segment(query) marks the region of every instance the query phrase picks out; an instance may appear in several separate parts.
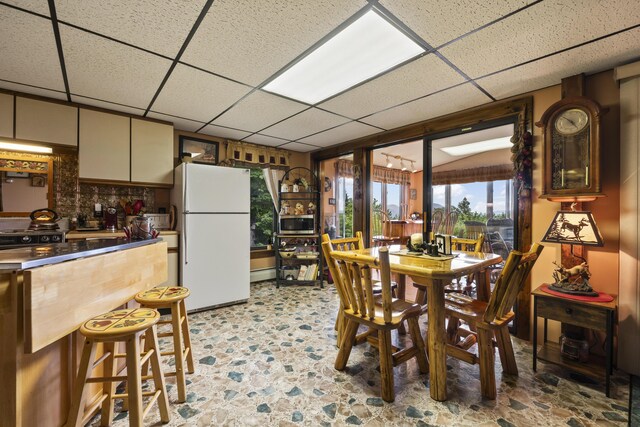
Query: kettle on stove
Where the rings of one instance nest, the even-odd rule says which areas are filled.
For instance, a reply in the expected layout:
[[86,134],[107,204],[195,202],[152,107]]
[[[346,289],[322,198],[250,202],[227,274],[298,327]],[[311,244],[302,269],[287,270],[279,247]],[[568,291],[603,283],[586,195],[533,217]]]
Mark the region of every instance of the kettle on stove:
[[46,208],[35,210],[30,213],[31,222],[28,228],[30,230],[35,230],[39,231],[46,230],[55,230],[59,228],[57,222],[60,218],[58,214],[53,210]]

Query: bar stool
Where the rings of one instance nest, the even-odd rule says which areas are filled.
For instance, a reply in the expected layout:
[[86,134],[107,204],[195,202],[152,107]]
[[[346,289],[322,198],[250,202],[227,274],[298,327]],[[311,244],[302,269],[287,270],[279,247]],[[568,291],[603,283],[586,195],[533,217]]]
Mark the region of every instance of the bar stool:
[[174,347],[173,351],[161,352],[160,356],[174,355],[176,370],[171,372],[165,372],[164,376],[176,376],[177,387],[178,391],[178,402],[182,403],[186,401],[186,384],[184,364],[185,360],[187,365],[187,373],[192,374],[194,371],[194,365],[188,321],[186,313],[185,300],[190,294],[189,288],[179,286],[172,286],[168,287],[157,287],[139,293],[135,296],[135,300],[143,307],[157,309],[171,309],[171,320],[160,321],[159,324],[171,324],[172,332],[158,333],[158,337],[172,337]]
[[[170,419],[167,396],[164,379],[160,365],[157,334],[155,326],[161,316],[156,310],[147,308],[113,310],[112,311],[90,319],[80,327],[80,332],[85,338],[78,375],[75,382],[69,415],[66,426],[80,427],[86,424],[96,409],[101,406],[101,425],[111,425],[114,406],[113,399],[124,399],[128,401],[130,426],[142,426],[142,420],[157,399],[162,422],[167,423]],[[90,407],[85,410],[88,391],[87,385],[91,383],[105,383],[104,392],[101,397],[90,403]],[[116,358],[126,358],[127,376],[117,376],[118,368]],[[155,391],[142,392],[142,380],[154,379]],[[127,381],[128,394],[116,394],[116,382]],[[105,375],[101,377],[91,377],[91,371],[103,362]],[[151,363],[152,376],[141,376],[141,364]],[[116,342],[126,342],[126,354],[116,354]],[[95,361],[97,343],[104,343],[105,353]],[[140,337],[145,334],[145,346],[149,348],[144,354],[140,354]],[[142,396],[150,396],[151,400],[144,409],[142,400]]]

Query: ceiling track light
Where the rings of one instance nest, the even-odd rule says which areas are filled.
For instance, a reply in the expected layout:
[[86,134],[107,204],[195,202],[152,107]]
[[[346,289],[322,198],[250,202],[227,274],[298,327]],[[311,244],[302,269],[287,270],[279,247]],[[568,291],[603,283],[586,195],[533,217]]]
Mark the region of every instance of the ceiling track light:
[[399,155],[387,154],[389,153],[380,153],[386,157],[387,164],[387,168],[392,168],[393,164],[390,158],[395,159],[400,161],[400,166],[402,171],[408,171],[407,163],[411,165],[411,170],[413,173],[418,172],[414,165],[415,161],[407,158],[402,157]]
[[401,168],[402,171],[406,171],[407,169],[406,164],[405,166],[404,161],[402,158],[400,162]]
[[388,168],[392,168],[393,166],[392,162],[389,159],[389,155],[386,155],[387,164],[386,167]]
[[415,173],[419,171],[415,168],[414,161],[410,161],[411,165],[412,174],[413,173]]

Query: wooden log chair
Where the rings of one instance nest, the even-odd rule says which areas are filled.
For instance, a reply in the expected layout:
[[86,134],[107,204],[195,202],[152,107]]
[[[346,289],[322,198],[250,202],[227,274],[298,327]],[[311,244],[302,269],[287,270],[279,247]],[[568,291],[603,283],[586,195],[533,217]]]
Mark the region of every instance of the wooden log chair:
[[[349,251],[365,249],[362,232],[357,230],[355,237],[331,239],[328,234],[323,234],[321,238],[323,243],[328,242],[327,246],[322,246],[323,253],[325,260],[325,264],[328,267],[332,277],[335,277],[337,270],[333,260],[331,260],[329,255],[331,251]],[[339,308],[334,327],[337,333],[337,345],[339,348],[342,335],[344,331],[345,325],[342,308]],[[374,281],[373,288],[374,295],[379,295],[383,291],[379,281]],[[392,281],[391,286],[393,298],[397,297],[397,283]]]
[[[511,250],[488,303],[473,299],[466,295],[458,293],[450,293],[445,296],[445,307],[448,318],[447,331],[447,354],[468,363],[480,365],[481,395],[489,399],[496,399],[495,362],[495,353],[494,346],[498,348],[503,371],[505,374],[519,375],[507,324],[516,316],[511,310],[519,293],[522,289],[531,270],[543,249],[542,245],[537,243],[526,253]],[[476,340],[478,344],[478,354],[468,351]],[[460,327],[459,319],[464,320],[469,326],[469,330]],[[474,340],[465,339],[471,336]],[[465,338],[460,343],[459,338]]]
[[[462,251],[476,253],[482,253],[484,241],[484,233],[480,233],[474,238],[464,238],[452,237],[452,250],[457,251]],[[472,296],[475,287],[474,282],[475,279],[473,274],[463,277],[456,278],[455,282],[445,286],[445,292],[458,292],[470,296]]]
[[431,226],[432,234],[439,233],[439,228],[441,225],[443,220],[444,214],[444,213],[443,209],[437,209],[433,211],[433,212],[431,220]]
[[[418,320],[421,310],[421,305],[394,298],[391,292],[391,278],[388,249],[380,247],[379,258],[348,252],[330,251],[329,256],[333,261],[336,284],[341,301],[341,307],[346,325],[335,364],[335,369],[342,371],[346,366],[353,346],[367,339],[378,347],[380,356],[381,394],[384,401],[391,402],[395,400],[393,367],[405,362],[415,357],[421,373],[428,373],[428,362]],[[401,350],[391,345],[391,332],[398,329],[405,319],[408,323],[412,346]],[[373,295],[372,269],[379,269],[382,291],[380,295]],[[360,324],[365,326],[370,330],[365,334],[357,335]],[[323,247],[329,250],[330,242],[324,242]],[[374,331],[378,336],[373,336]]]
[[397,244],[400,240],[400,236],[391,236],[391,222],[386,212],[378,210],[375,210],[372,215],[371,222],[372,231],[371,235],[374,246],[386,246],[392,244]]

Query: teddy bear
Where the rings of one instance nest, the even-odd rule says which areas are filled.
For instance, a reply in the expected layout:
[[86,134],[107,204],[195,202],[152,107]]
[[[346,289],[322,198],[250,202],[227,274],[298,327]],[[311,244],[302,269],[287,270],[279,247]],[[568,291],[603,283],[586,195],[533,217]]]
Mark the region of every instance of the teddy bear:
[[311,201],[308,205],[307,214],[314,214],[315,212],[315,208],[316,208],[314,203],[312,202]]
[[306,212],[304,212],[304,207],[302,203],[296,203],[294,211],[294,215],[302,215]]

